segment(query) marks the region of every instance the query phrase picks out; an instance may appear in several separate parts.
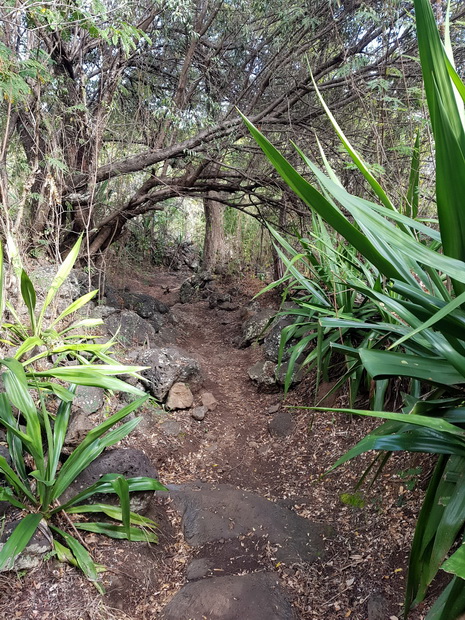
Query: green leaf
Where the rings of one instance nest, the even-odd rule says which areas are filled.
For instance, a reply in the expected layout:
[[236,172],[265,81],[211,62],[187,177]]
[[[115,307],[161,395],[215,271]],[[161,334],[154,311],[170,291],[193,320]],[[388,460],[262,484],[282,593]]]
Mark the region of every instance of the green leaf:
[[75,312],[85,305],[98,293],[98,289],[90,292],[82,296],[76,300],[65,309],[61,313],[51,324],[50,327],[54,326],[67,316]]
[[[147,395],[142,398],[136,400],[129,404],[118,412],[114,414],[87,434],[87,436],[71,454],[60,470],[51,500],[57,499],[86,466],[87,467],[109,444],[104,438],[101,442],[100,437],[106,433],[110,428],[119,422],[140,406],[148,399]],[[124,425],[116,430],[118,435],[112,435],[113,438],[124,436],[128,427]]]
[[118,476],[117,478],[111,481],[112,486],[119,498],[121,507],[123,528],[125,529],[127,539],[131,541],[131,529],[130,525],[131,521],[130,514],[130,507],[129,486],[127,480],[122,476]]
[[3,546],[0,552],[0,569],[7,570],[12,569],[16,558],[25,548],[33,536],[39,525],[42,519],[42,514],[29,514],[20,521],[11,534]]
[[31,281],[26,273],[23,268],[21,272],[21,280],[20,284],[21,292],[22,297],[28,310],[32,329],[35,336],[35,316],[34,312],[36,304],[36,293],[33,285]]
[[51,284],[41,309],[37,323],[37,328],[40,332],[46,310],[54,298],[71,271],[77,259],[82,241],[82,234],[76,243],[70,251],[68,255],[60,267]]
[[411,377],[438,384],[451,386],[465,383],[465,377],[459,373],[449,364],[442,359],[429,357],[429,358],[394,352],[381,351],[372,349],[362,349],[360,352],[360,357],[364,366],[374,378],[382,378],[390,376],[402,376]]
[[75,523],[75,527],[78,529],[88,531],[105,535],[112,538],[155,543],[159,542],[156,534],[150,531],[144,531],[134,527],[127,528],[124,526],[114,525],[98,522],[87,522],[83,523]]
[[51,524],[50,525],[50,529],[51,529],[62,537],[68,547],[71,551],[77,563],[77,566],[81,569],[84,574],[93,584],[100,593],[104,594],[104,589],[99,580],[96,564],[93,561],[91,556],[84,546],[73,537],[57,527]]

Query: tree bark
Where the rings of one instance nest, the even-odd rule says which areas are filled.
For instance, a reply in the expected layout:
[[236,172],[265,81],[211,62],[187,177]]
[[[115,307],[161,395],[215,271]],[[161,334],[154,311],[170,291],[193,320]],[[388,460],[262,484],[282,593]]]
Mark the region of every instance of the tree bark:
[[210,272],[220,271],[224,265],[225,257],[224,214],[224,206],[215,199],[219,197],[217,192],[210,192],[209,197],[204,199],[205,226],[204,247],[203,251],[202,268]]

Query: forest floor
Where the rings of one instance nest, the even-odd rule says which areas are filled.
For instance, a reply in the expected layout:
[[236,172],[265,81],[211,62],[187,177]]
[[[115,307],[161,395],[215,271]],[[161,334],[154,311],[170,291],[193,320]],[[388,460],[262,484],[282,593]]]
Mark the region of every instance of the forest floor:
[[[259,393],[248,377],[247,369],[261,357],[259,347],[237,348],[242,322],[240,310],[230,312],[209,308],[207,300],[181,305],[177,295],[183,275],[169,272],[136,273],[132,270],[109,278],[113,285],[154,296],[170,306],[177,321],[177,345],[201,362],[204,389],[213,393],[219,405],[199,423],[183,410],[168,415],[180,425],[181,432],[172,437],[163,431],[164,415],[138,428],[124,444],[142,449],[158,469],[161,483],[176,484],[193,481],[226,483],[284,504],[304,518],[332,526],[334,534],[328,538],[325,557],[309,565],[275,563],[269,549],[262,564],[279,575],[299,619],[401,619],[408,555],[414,527],[431,462],[423,456],[393,455],[373,485],[366,484],[355,493],[355,484],[374,456],[367,454],[323,477],[334,462],[377,424],[368,418],[352,418],[345,414],[292,408],[295,429],[289,436],[276,438],[269,433],[270,411],[279,407],[314,405],[314,378],[310,375],[284,399],[283,393]],[[95,536],[87,537],[95,558],[109,569],[102,577],[108,593],[102,598],[76,570],[52,560],[26,574],[0,576],[0,618],[76,620],[150,620],[158,617],[163,607],[185,581],[185,569],[195,552],[183,540],[179,520],[168,499],[158,499],[154,509],[160,525],[160,545],[149,547],[142,543],[117,542]],[[263,285],[251,277],[223,282],[222,287],[239,289],[236,300],[244,307]],[[323,399],[324,406],[343,406],[348,400],[343,391]],[[280,300],[271,294],[259,299],[261,305],[278,307]],[[428,605],[420,605],[410,616],[412,620],[423,619]],[[319,387],[318,398],[323,398],[332,385],[328,383]],[[220,555],[217,570],[222,570]]]

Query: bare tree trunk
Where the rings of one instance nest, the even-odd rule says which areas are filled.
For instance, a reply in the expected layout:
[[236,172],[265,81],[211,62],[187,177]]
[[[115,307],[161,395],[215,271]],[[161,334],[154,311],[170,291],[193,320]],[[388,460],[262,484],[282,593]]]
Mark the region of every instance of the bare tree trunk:
[[210,192],[210,196],[204,199],[205,227],[204,247],[203,251],[202,268],[212,272],[220,270],[224,263],[225,257],[225,248],[224,225],[223,221],[224,217],[224,209],[223,205],[214,199],[218,196],[217,192]]

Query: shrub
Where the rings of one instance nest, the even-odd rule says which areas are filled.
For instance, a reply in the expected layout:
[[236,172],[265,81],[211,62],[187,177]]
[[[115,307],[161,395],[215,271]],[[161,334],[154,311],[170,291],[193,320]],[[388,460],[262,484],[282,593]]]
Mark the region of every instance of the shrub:
[[[408,209],[397,209],[360,156],[346,138],[320,96],[323,105],[349,155],[365,177],[376,197],[376,202],[362,199],[347,192],[325,159],[326,175],[299,150],[300,155],[316,177],[321,190],[307,182],[263,136],[259,131],[246,121],[253,136],[281,176],[300,198],[351,244],[376,275],[375,287],[349,277],[347,283],[378,306],[380,313],[390,313],[390,322],[377,321],[360,327],[384,338],[388,350],[371,349],[365,341],[355,354],[368,373],[376,380],[403,377],[410,379],[410,392],[400,413],[346,409],[341,411],[386,419],[384,423],[341,458],[334,467],[367,450],[404,450],[437,454],[438,458],[418,519],[410,556],[405,612],[425,597],[428,587],[440,568],[452,574],[453,578],[430,610],[427,620],[453,620],[465,612],[465,545],[452,552],[465,526],[465,414],[463,386],[465,382],[465,313],[462,308],[465,301],[465,212],[462,205],[465,192],[465,86],[454,69],[450,52],[442,44],[428,0],[414,0],[420,55],[436,150],[436,186],[439,232],[415,217],[418,175],[413,161]],[[320,316],[319,325],[346,328],[353,324],[353,318]]]
[[[143,367],[119,365],[107,352],[112,343],[94,344],[92,336],[77,333],[80,329],[95,326],[99,321],[82,319],[60,330],[60,322],[87,303],[97,291],[85,295],[68,306],[48,327],[44,327],[45,312],[71,269],[79,251],[80,239],[58,271],[40,310],[36,313],[36,292],[25,270],[19,269],[22,297],[28,312],[29,324],[22,324],[20,315],[6,299],[6,305],[17,321],[2,323],[1,330],[6,336],[2,342],[17,348],[11,357],[0,359],[1,377],[4,391],[0,395],[0,423],[5,427],[11,464],[0,455],[0,470],[6,481],[0,489],[0,499],[21,510],[24,515],[0,550],[0,569],[13,568],[15,559],[25,548],[38,528],[46,522],[53,533],[53,546],[58,558],[78,566],[102,593],[97,568],[78,533],[79,530],[91,531],[112,537],[157,542],[156,525],[152,520],[130,511],[129,494],[134,491],[160,490],[165,488],[156,480],[144,477],[128,479],[116,474],[103,475],[98,482],[65,502],[60,502],[60,497],[81,472],[107,448],[127,436],[139,424],[140,418],[126,419],[149,398],[142,391],[119,379],[116,375],[138,373]],[[62,451],[68,427],[75,390],[77,385],[89,385],[111,390],[120,390],[132,393],[138,398],[92,430],[64,461]],[[120,507],[102,503],[82,504],[95,493],[111,493],[119,498]],[[104,514],[111,522],[72,521],[67,515],[88,515],[94,513]],[[3,293],[3,261],[0,247],[0,287]],[[39,371],[37,365],[45,359],[55,361]],[[73,365],[61,365],[64,359],[77,361]],[[72,534],[68,531],[72,522]]]

